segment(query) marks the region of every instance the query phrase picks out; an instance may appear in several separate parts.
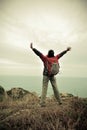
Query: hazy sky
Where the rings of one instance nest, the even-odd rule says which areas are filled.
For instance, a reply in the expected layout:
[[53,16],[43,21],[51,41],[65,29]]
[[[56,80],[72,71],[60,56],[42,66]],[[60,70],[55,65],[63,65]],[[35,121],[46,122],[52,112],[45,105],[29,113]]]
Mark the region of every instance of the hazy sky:
[[56,54],[64,50],[69,46],[73,47],[72,48],[71,52],[69,52],[64,56],[60,59],[60,64],[61,68],[60,75],[63,76],[78,76],[87,77],[87,0],[0,0],[0,75],[41,75],[43,69],[42,65],[43,65],[39,58],[35,55],[29,47],[31,41],[32,42],[33,42],[35,48],[39,49],[42,53],[46,55],[49,49],[54,49]]

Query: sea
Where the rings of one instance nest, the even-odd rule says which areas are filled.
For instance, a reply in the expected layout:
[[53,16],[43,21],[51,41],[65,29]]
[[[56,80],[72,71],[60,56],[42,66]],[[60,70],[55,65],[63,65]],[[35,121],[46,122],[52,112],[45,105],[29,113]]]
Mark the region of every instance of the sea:
[[[42,87],[42,81],[43,77],[41,76],[21,76],[3,75],[4,76],[0,76],[0,86],[2,86],[6,91],[11,89],[15,87],[19,87],[29,91],[31,92],[35,92],[36,93],[40,96],[41,95]],[[75,96],[81,97],[83,98],[87,98],[87,77],[60,77],[56,76],[57,83],[58,87],[60,93],[69,93],[74,95]],[[53,90],[51,85],[49,81],[48,87],[47,96],[52,96],[53,94]]]

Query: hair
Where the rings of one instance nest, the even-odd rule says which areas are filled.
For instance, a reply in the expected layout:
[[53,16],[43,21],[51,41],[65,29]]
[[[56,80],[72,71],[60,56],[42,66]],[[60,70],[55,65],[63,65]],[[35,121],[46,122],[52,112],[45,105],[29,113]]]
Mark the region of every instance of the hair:
[[49,50],[48,53],[48,55],[46,56],[50,57],[54,57],[54,50]]

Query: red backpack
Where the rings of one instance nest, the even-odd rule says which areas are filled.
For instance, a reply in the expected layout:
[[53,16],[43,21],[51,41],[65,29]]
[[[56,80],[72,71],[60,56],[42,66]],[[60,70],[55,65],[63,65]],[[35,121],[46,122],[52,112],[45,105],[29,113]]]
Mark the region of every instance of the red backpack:
[[48,75],[54,75],[58,74],[60,66],[59,65],[57,57],[50,57],[52,58],[47,57],[46,68],[48,72]]

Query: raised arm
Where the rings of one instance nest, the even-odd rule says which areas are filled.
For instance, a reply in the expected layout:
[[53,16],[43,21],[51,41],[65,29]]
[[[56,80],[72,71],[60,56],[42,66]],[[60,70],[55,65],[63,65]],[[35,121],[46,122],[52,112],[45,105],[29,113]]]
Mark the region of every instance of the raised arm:
[[33,47],[33,42],[32,44],[31,42],[30,47],[37,56],[41,57],[42,55],[42,53],[36,49],[34,48]]
[[59,58],[60,58],[69,51],[71,50],[71,47],[68,47],[67,49],[57,55],[58,57]]

